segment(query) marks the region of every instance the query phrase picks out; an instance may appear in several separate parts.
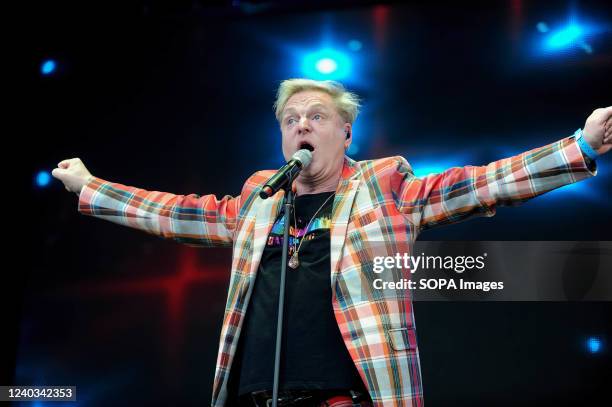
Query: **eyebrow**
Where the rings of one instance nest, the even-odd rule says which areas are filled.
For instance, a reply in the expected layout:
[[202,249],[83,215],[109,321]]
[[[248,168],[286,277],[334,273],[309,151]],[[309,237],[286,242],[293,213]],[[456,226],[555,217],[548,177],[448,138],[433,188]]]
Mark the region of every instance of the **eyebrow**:
[[[327,112],[329,110],[328,109],[324,104],[320,103],[315,103],[309,107],[308,111],[313,111],[311,110],[319,109],[323,110]],[[285,110],[283,114],[283,117],[286,117],[289,113],[297,111],[296,110],[296,109],[292,107],[290,107]]]

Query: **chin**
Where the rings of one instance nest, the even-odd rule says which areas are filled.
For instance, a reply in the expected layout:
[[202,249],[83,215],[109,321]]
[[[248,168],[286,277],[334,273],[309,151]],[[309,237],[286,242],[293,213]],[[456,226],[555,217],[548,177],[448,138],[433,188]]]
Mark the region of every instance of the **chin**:
[[309,178],[314,177],[320,170],[320,169],[317,163],[313,162],[312,162],[307,168],[302,171],[300,175],[305,176],[303,177]]

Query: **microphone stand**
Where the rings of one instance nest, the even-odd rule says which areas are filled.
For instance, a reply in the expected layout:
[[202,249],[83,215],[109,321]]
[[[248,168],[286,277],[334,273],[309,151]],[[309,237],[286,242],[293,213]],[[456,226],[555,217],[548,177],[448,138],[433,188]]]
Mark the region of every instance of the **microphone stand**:
[[284,218],[284,233],[282,253],[282,260],[280,278],[278,310],[277,327],[274,368],[273,393],[272,407],[277,407],[279,384],[280,366],[283,324],[285,287],[286,274],[288,262],[289,236],[290,222],[290,216],[294,198],[292,189],[293,179],[292,174],[287,174],[288,180],[289,181],[285,189]]

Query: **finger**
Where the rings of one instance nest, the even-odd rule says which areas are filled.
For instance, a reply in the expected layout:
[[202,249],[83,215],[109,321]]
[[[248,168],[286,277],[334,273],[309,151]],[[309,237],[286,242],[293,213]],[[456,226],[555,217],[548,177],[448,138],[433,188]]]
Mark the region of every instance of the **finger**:
[[593,120],[597,123],[603,125],[605,125],[607,121],[611,118],[612,114],[612,106],[607,106],[609,107],[604,107],[595,109],[593,113]]
[[62,169],[68,168],[72,160],[73,159],[67,159],[60,162],[58,165],[59,168],[64,168]]
[[57,168],[52,170],[51,175],[56,178],[61,180],[62,176],[66,173],[66,170],[59,168]]
[[597,150],[598,154],[604,154],[608,152],[612,149],[612,144],[608,144],[601,147],[601,148]]
[[70,158],[72,159],[68,159],[61,161],[58,165],[58,167],[63,168],[69,168],[70,166],[70,165],[74,164],[79,161],[79,158]]
[[612,106],[609,106],[605,108],[602,108],[603,112],[601,121],[604,125],[609,122],[609,121],[612,116]]

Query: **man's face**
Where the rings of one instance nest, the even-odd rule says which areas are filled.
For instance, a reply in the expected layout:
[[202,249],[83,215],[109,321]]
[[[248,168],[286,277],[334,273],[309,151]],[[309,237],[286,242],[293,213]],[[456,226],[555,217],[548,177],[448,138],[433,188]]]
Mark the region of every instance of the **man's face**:
[[351,124],[344,121],[337,111],[331,96],[324,92],[320,91],[309,90],[296,93],[289,98],[283,110],[281,117],[282,146],[285,159],[289,160],[294,153],[302,148],[306,148],[312,151],[313,159],[309,167],[304,170],[301,175],[318,180],[324,180],[336,175],[341,171],[345,149],[350,145],[351,138],[346,139],[346,131],[351,131]]

